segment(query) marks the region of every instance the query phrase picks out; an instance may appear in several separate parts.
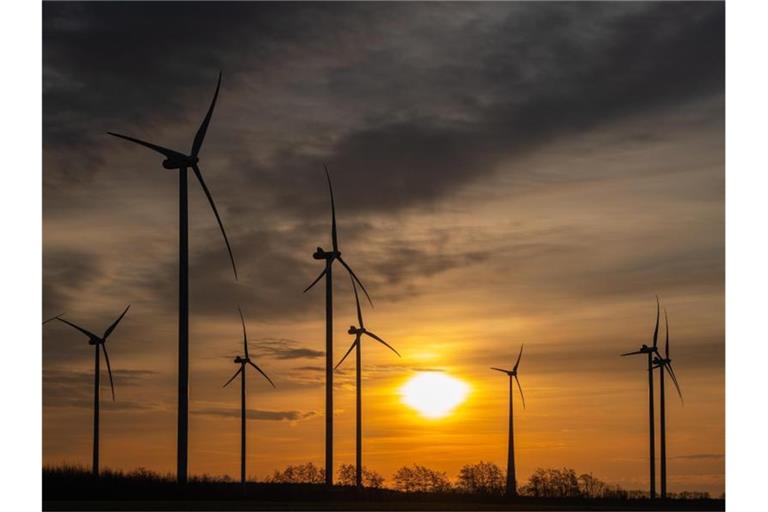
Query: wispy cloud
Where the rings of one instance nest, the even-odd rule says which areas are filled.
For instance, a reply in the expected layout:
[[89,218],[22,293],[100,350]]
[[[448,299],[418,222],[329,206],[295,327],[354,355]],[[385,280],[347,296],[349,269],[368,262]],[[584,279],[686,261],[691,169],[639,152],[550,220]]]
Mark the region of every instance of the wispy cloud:
[[279,339],[273,338],[260,338],[255,340],[252,349],[253,353],[282,360],[301,359],[312,359],[319,358],[324,356],[324,352],[301,346],[300,342],[295,340],[283,338]]
[[[248,419],[272,421],[298,421],[311,418],[317,414],[313,411],[298,411],[294,410],[284,411],[276,411],[253,409],[246,409],[246,415]],[[195,409],[191,411],[193,414],[228,417],[240,417],[241,413],[241,409],[231,408],[224,408],[208,407],[210,408]]]

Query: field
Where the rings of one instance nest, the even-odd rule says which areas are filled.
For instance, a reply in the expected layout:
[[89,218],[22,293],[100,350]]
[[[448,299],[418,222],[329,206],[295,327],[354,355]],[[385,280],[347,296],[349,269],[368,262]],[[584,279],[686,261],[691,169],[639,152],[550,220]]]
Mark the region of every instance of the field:
[[244,489],[239,483],[211,478],[194,478],[184,487],[179,486],[169,477],[160,477],[151,473],[133,473],[128,476],[118,473],[106,473],[96,480],[88,472],[71,469],[45,469],[43,473],[43,510],[714,510],[725,510],[725,500],[716,499],[651,501],[647,499],[591,499],[518,497],[509,499],[502,496],[476,495],[460,493],[408,493],[385,489],[366,489],[360,492],[354,488],[338,486],[330,490],[319,484],[290,484],[248,483]]

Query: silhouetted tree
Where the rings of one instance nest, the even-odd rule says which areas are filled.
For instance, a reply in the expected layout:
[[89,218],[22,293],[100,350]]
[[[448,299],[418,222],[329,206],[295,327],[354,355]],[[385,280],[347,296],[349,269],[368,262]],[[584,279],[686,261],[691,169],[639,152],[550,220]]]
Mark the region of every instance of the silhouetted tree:
[[275,470],[272,476],[267,478],[267,482],[274,483],[308,483],[319,484],[325,482],[325,472],[323,468],[316,467],[313,463],[309,463],[297,465],[288,465],[283,471]]
[[585,497],[596,498],[603,497],[606,490],[606,483],[595,477],[591,474],[583,474],[578,477],[578,482],[580,494]]
[[[356,486],[356,469],[354,465],[350,464],[343,464],[339,467],[338,474],[338,484],[344,486]],[[362,473],[363,486],[371,488],[379,488],[383,487],[384,477],[378,473],[363,466]]]
[[494,463],[480,461],[478,464],[469,464],[462,467],[459,474],[457,486],[459,490],[470,493],[491,494],[502,494],[505,490],[506,483],[504,474],[500,468]]
[[414,465],[401,467],[394,475],[394,480],[396,489],[406,492],[443,492],[451,489],[451,485],[445,472],[440,472],[415,464]]
[[581,496],[579,485],[579,480],[574,470],[569,468],[557,469],[548,469],[538,468],[529,478],[528,482],[521,490],[524,495],[539,497],[577,497]]

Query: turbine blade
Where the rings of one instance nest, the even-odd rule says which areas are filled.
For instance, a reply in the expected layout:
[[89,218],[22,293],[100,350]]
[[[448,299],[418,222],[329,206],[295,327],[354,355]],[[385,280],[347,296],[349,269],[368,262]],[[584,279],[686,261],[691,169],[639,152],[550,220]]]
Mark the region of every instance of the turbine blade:
[[247,339],[246,328],[243,314],[241,309],[238,305],[238,309],[240,316],[243,329],[243,335],[244,351],[245,357],[247,360],[249,356],[248,353],[248,344]]
[[669,330],[668,317],[666,307],[665,310],[665,328],[666,326],[665,332],[666,336],[665,349],[665,358],[669,360]]
[[357,314],[360,329],[364,329],[363,317],[362,316],[358,293],[355,281],[350,274],[350,279],[352,283],[355,298]]
[[227,387],[240,373],[243,369],[243,366],[241,366],[235,373],[223,386],[223,387]]
[[521,385],[517,375],[514,375],[514,378],[517,383],[518,388],[521,396],[522,402],[524,408],[525,410],[525,401]]
[[523,350],[523,346],[525,345],[521,345],[521,348],[516,362],[513,368],[512,372],[516,372],[520,362],[521,357]]
[[374,334],[374,333],[367,331],[364,333],[383,344],[391,350],[399,356],[397,357],[401,357],[400,353],[390,345],[381,338]]
[[101,338],[88,330],[77,325],[63,318],[59,317],[54,318],[69,325],[78,330],[90,338],[96,340],[100,340]]
[[130,307],[130,303],[123,312],[107,329],[104,333],[102,339],[106,340],[109,335],[113,332],[116,327],[125,315]]
[[373,306],[372,301],[364,285],[356,275],[348,264],[339,256],[337,258],[340,262],[348,271],[357,283],[359,284],[370,304],[372,308]]
[[193,167],[194,172],[198,179],[210,204],[221,231],[229,254],[234,274],[236,280],[238,279],[236,265],[229,241],[212,196],[202,176],[199,166],[196,163]]
[[510,371],[494,367],[489,368],[509,375]]
[[255,364],[251,361],[247,362],[252,366],[267,379],[274,389],[276,387],[272,380]]
[[110,135],[141,145],[161,154],[167,158],[186,158],[186,156],[176,151],[132,137],[112,132],[106,132]]
[[105,343],[100,344],[104,354],[104,355],[109,377],[113,401],[115,401],[115,396],[113,380],[109,358]]
[[664,365],[667,369],[670,376],[676,388],[678,394],[681,400],[681,403],[684,403],[684,401],[682,393],[676,376],[670,362]]
[[53,320],[57,319],[62,316],[63,316],[63,312],[62,314],[57,315],[48,319],[43,321],[42,324],[43,325],[44,325],[52,321]]
[[621,354],[622,357],[625,356],[641,354],[645,353],[641,351],[636,351],[634,352],[630,352]]
[[657,302],[657,314],[655,327],[653,337],[653,348],[656,349],[657,345],[658,337],[660,310],[659,300],[658,296],[656,296]]
[[333,251],[336,252],[338,251],[338,244],[337,229],[336,220],[335,205],[332,187],[329,172],[326,165],[324,163],[324,168],[329,188],[331,202],[332,214],[332,241]]
[[197,156],[200,150],[207,131],[208,126],[216,103],[220,88],[222,75],[220,70],[216,89],[212,101],[206,115],[203,120],[196,134],[191,151],[191,156]]
[[326,269],[324,269],[312,283],[302,291],[305,293],[313,287],[316,283],[320,281],[320,280],[326,273]]
[[334,370],[338,368],[348,356],[355,347],[360,340],[360,336],[358,335],[357,335],[354,342],[351,345],[348,350],[344,355],[337,365],[334,368]]

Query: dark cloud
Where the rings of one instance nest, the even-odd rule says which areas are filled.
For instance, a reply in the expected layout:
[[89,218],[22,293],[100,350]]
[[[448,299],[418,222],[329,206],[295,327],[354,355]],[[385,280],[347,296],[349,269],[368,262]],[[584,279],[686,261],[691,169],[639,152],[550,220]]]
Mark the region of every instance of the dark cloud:
[[[84,131],[103,133],[107,123],[126,127],[166,123],[170,112],[193,110],[183,144],[187,146],[209,97],[214,68],[225,65],[236,78],[228,90],[243,88],[249,74],[283,76],[289,66],[294,80],[307,78],[306,88],[290,87],[290,93],[311,102],[326,100],[332,107],[342,100],[368,107],[368,116],[347,129],[337,118],[326,142],[310,143],[316,137],[303,126],[291,127],[298,144],[277,143],[266,156],[248,151],[249,132],[236,133],[220,119],[218,129],[231,136],[230,157],[239,169],[251,170],[238,179],[264,186],[277,208],[309,213],[317,210],[317,180],[311,171],[324,159],[331,163],[340,193],[347,195],[346,208],[355,211],[398,207],[435,199],[493,169],[502,159],[515,158],[565,134],[581,131],[621,116],[724,91],[724,7],[721,3],[645,4],[547,4],[472,6],[427,4],[380,6],[233,4],[223,6],[203,3],[178,9],[168,5],[48,5],[45,18],[45,146],[78,145]],[[182,38],[167,38],[167,27],[186,26]],[[199,96],[193,109],[184,101],[192,87]],[[394,24],[401,25],[401,39],[383,31]],[[428,48],[427,56],[413,55],[406,45]],[[99,139],[101,147],[113,147],[114,141]],[[376,102],[395,110],[379,112]],[[375,186],[377,194],[358,193]]]
[[282,360],[299,359],[305,358],[310,359],[318,358],[324,356],[324,352],[300,346],[300,342],[289,339],[259,338],[254,341],[254,347],[250,350],[255,354]]
[[56,249],[52,248],[43,252],[43,313],[51,316],[64,313],[64,309],[68,304],[102,276],[101,262],[98,254],[88,250]]
[[[224,248],[214,225],[192,233],[191,303],[201,315],[228,315],[238,303],[250,306],[253,319],[296,317],[312,312],[319,302],[300,292],[320,271],[309,257],[316,245],[327,245],[328,202],[320,161],[330,162],[336,191],[343,249],[356,249],[374,228],[364,215],[385,210],[391,218],[401,208],[424,207],[487,175],[503,162],[513,162],[549,143],[619,118],[722,93],[724,85],[724,7],[720,4],[416,4],[377,5],[237,3],[197,3],[180,7],[170,4],[46,3],[44,17],[44,137],[46,218],[53,219],[94,204],[74,201],[93,172],[105,188],[121,172],[141,164],[160,164],[151,154],[106,138],[106,129],[120,129],[141,136],[162,132],[162,143],[188,145],[207,104],[217,69],[225,69],[225,86],[209,137],[212,149],[203,156],[222,160],[209,177],[242,271],[240,283],[232,283]],[[350,262],[372,289],[392,300],[419,293],[418,280],[487,259],[487,249],[454,247],[456,234],[442,233],[416,247],[412,240],[390,240],[397,249],[352,256]],[[45,246],[44,311],[56,314],[105,272],[106,263],[93,245],[76,251]],[[145,269],[113,276],[120,288],[151,302],[156,311],[173,312],[176,300],[176,256],[163,255]],[[211,217],[194,182],[190,188],[193,216]],[[147,175],[139,190],[116,192],[117,197],[143,196],[154,184]],[[129,160],[105,167],[111,154],[130,155]],[[109,208],[109,215],[134,216],[130,200],[125,211]],[[169,28],[183,25],[184,32],[168,38]],[[165,238],[176,236],[170,218]],[[526,173],[523,167],[513,166],[513,173]]]

